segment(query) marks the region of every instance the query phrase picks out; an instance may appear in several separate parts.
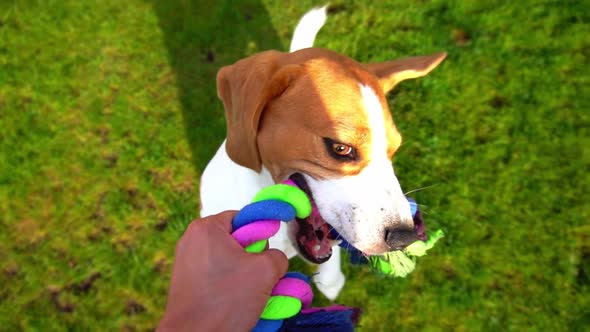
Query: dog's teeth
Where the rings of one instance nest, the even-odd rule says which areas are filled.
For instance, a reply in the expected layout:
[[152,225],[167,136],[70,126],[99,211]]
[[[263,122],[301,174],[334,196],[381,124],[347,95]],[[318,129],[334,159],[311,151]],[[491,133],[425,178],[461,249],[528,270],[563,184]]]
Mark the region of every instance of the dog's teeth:
[[341,239],[336,239],[338,240],[333,240],[332,242],[332,246],[336,246],[341,244],[344,241]]
[[315,245],[313,248],[314,252],[318,252],[321,248],[321,246],[319,245]]

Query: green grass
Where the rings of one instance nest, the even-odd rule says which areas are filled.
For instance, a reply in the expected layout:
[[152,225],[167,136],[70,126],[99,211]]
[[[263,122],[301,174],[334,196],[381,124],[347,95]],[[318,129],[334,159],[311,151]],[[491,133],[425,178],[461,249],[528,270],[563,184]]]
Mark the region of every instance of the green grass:
[[[11,0],[0,2],[0,330],[112,330],[153,330],[164,308],[174,245],[186,225],[197,216],[199,175],[225,135],[222,105],[216,97],[214,80],[217,68],[264,49],[287,49],[295,22],[318,1],[241,1],[238,6],[228,1],[56,1]],[[339,302],[364,308],[361,331],[432,331],[582,331],[590,325],[590,211],[588,203],[590,183],[589,6],[581,1],[399,1],[379,2],[332,1],[333,10],[315,45],[336,50],[360,61],[376,61],[446,50],[449,58],[427,78],[401,83],[389,97],[394,118],[405,140],[395,159],[396,171],[405,190],[433,186],[413,194],[422,205],[430,228],[443,228],[447,234],[407,279],[384,279],[358,267],[344,266],[348,281]],[[297,260],[292,269],[310,269]],[[318,295],[317,305],[329,303]]]

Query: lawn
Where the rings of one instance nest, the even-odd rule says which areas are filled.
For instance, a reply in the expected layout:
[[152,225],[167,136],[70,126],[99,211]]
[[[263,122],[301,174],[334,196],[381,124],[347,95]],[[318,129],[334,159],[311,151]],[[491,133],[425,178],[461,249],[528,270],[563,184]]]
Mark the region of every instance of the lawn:
[[[321,1],[197,1],[193,0],[139,1],[8,0],[0,2],[0,330],[53,331],[154,330],[164,307],[175,243],[189,222],[198,216],[199,176],[226,133],[222,106],[215,93],[215,73],[222,66],[265,49],[286,50],[298,18]],[[320,32],[316,45],[337,51],[364,62],[447,51],[447,61],[425,78],[401,83],[389,96],[390,108],[405,141],[393,164],[405,191],[427,187],[411,194],[422,204],[428,226],[445,230],[446,235],[407,279],[385,279],[361,267],[344,266],[348,282],[338,301],[363,308],[360,331],[587,331],[590,325],[590,138],[590,36],[590,5],[581,1],[333,1],[326,26]],[[294,261],[292,269],[312,270],[300,261]],[[317,294],[316,305],[329,303]]]

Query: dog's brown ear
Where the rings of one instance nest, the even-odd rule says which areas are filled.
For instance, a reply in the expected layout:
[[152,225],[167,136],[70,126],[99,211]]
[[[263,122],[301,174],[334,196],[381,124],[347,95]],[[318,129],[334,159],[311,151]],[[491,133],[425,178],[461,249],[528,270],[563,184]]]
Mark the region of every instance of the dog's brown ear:
[[375,75],[376,75],[384,93],[386,94],[396,86],[400,82],[407,79],[411,79],[425,76],[443,61],[447,54],[444,52],[434,54],[425,56],[420,56],[405,58],[378,63],[365,64],[366,68]]
[[268,51],[260,53],[239,61],[234,64],[221,68],[217,75],[217,90],[219,98],[223,101],[227,126],[227,133],[226,150],[230,158],[238,164],[259,172],[262,166],[256,140],[261,117],[266,104],[271,100],[284,92],[299,71],[299,66],[293,65],[281,66],[280,61],[287,54],[276,51]]

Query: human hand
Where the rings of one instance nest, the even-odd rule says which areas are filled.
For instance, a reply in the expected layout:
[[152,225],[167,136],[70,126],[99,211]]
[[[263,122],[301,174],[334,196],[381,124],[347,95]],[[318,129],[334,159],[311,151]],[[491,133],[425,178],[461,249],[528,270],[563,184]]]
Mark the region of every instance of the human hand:
[[193,221],[177,243],[174,263],[166,310],[157,331],[249,331],[254,327],[264,308],[274,286],[288,269],[288,260],[280,250],[270,249],[257,254],[247,253],[231,236],[231,222],[236,213],[235,211],[227,211],[222,213]]

